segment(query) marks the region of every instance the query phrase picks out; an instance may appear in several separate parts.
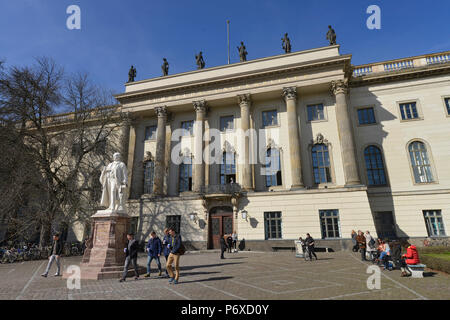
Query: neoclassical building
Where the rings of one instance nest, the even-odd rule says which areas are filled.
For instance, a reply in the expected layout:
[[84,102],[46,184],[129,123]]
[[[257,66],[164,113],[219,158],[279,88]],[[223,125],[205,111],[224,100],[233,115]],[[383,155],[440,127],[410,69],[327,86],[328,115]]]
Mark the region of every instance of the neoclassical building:
[[352,66],[350,54],[341,54],[339,45],[335,45],[134,82],[126,83],[124,93],[115,96],[131,120],[129,128],[125,128],[126,160],[129,171],[129,193],[128,210],[139,238],[147,239],[152,229],[160,233],[164,227],[172,225],[179,229],[184,240],[197,249],[218,248],[219,236],[236,231],[240,240],[246,239],[246,248],[257,250],[286,245],[307,233],[334,249],[347,248],[352,229],[370,230],[373,235],[391,238],[404,236],[419,242],[426,237],[445,237],[450,227],[450,144],[448,138],[450,131],[450,52],[440,53],[357,66]]

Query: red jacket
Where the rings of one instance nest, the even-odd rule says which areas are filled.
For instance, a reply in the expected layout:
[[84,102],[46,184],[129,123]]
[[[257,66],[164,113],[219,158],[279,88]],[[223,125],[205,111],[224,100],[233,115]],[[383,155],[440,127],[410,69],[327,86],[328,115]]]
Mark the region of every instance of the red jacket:
[[411,246],[407,248],[407,252],[404,256],[406,259],[406,264],[413,265],[420,264],[420,261],[418,253],[416,246],[412,245]]

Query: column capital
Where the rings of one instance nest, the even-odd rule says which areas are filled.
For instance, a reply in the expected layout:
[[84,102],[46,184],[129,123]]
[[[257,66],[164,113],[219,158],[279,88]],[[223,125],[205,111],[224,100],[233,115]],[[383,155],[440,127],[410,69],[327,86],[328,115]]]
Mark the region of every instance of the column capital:
[[168,112],[167,107],[165,106],[158,106],[160,107],[155,107],[155,111],[159,119],[160,118],[167,118]]
[[345,80],[341,80],[333,81],[331,83],[331,91],[332,91],[334,95],[341,94],[347,94],[348,90],[348,79],[343,79]]
[[197,113],[202,112],[202,113],[206,113],[207,109],[207,104],[206,100],[201,100],[197,101],[193,101],[194,109]]
[[238,101],[238,103],[240,106],[245,105],[249,105],[251,102],[251,94],[247,93],[245,94],[241,94],[237,95]]
[[297,88],[295,87],[287,87],[283,88],[283,94],[282,92],[283,97],[287,100],[293,100],[297,99]]

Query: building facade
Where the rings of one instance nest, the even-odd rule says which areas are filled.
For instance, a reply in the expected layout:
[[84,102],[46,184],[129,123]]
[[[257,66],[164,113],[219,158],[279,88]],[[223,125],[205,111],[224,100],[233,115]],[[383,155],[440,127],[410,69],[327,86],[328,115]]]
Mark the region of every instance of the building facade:
[[131,121],[123,139],[127,147],[126,159],[129,171],[129,193],[128,210],[139,239],[146,240],[153,229],[161,234],[165,226],[175,226],[189,245],[195,249],[218,248],[220,235],[236,232],[240,240],[245,239],[246,249],[259,250],[288,244],[307,233],[334,249],[348,248],[351,230],[368,230],[374,235],[391,238],[398,237],[420,241],[427,237],[446,237],[450,223],[450,145],[447,136],[450,131],[450,52],[441,53],[352,67],[350,54],[340,54],[340,47],[336,45],[140,81],[127,83],[123,94],[115,95]]

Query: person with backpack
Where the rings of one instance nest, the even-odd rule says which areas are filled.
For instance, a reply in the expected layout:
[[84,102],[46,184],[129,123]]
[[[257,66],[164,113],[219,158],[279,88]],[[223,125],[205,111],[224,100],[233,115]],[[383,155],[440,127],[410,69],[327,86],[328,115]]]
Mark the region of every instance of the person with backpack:
[[146,250],[148,254],[147,269],[147,274],[143,277],[147,278],[150,277],[151,269],[151,263],[153,259],[156,261],[159,271],[159,276],[163,275],[162,274],[162,270],[160,261],[160,257],[162,250],[162,246],[161,241],[154,231],[152,231],[150,235],[151,235],[147,245]]
[[315,259],[318,260],[317,256],[315,253],[314,247],[315,243],[314,239],[311,237],[309,233],[306,233],[307,237],[305,239],[305,243],[308,249],[309,257],[310,261],[312,261],[312,255],[314,255]]
[[[178,284],[179,276],[180,275],[179,268],[180,256],[185,253],[185,249],[182,243],[181,235],[177,234],[173,228],[169,228],[170,240],[168,247],[170,250],[170,252],[166,266],[167,270],[169,274],[169,284]],[[175,276],[174,274],[172,264],[175,264]]]
[[366,261],[366,239],[362,231],[360,230],[358,230],[358,235],[356,238],[356,240],[358,244],[361,255],[361,259],[362,261]]

